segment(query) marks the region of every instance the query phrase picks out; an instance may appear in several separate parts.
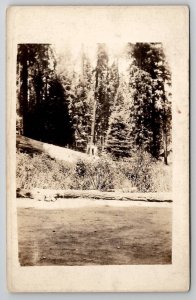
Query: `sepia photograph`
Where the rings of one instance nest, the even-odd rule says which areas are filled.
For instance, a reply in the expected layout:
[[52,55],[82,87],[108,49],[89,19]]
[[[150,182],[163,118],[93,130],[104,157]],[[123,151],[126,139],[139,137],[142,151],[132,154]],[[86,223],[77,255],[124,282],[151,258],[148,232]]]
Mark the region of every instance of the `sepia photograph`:
[[[10,9],[10,38],[8,42],[8,61],[8,82],[12,88],[10,92],[10,111],[12,115],[9,126],[10,155],[15,157],[12,167],[10,162],[10,176],[15,182],[10,191],[10,201],[8,205],[8,218],[13,218],[12,225],[8,224],[8,232],[12,232],[12,240],[9,253],[15,253],[11,269],[15,266],[17,272],[31,272],[31,279],[36,270],[42,274],[40,287],[37,282],[34,288],[24,282],[19,289],[12,283],[13,290],[34,291],[50,290],[43,284],[48,270],[67,270],[64,280],[69,273],[67,268],[77,267],[80,273],[84,270],[99,270],[111,270],[117,275],[116,267],[134,274],[129,268],[139,270],[146,267],[150,269],[149,278],[153,278],[153,268],[162,268],[165,276],[173,271],[176,261],[176,246],[183,251],[185,259],[176,288],[186,289],[188,282],[188,183],[188,143],[186,146],[188,119],[187,110],[188,102],[188,65],[176,64],[179,53],[183,48],[182,62],[186,61],[189,46],[185,43],[177,50],[175,42],[167,42],[156,33],[144,40],[145,24],[140,20],[140,33],[131,35],[129,30],[125,37],[121,38],[117,28],[121,23],[121,32],[125,24],[125,17],[129,25],[128,15],[139,15],[141,11],[149,22],[149,8],[129,7],[128,13],[121,7],[120,21],[117,20],[118,8],[66,7],[60,13],[60,8],[42,8],[26,33],[25,24],[36,8],[19,7]],[[109,284],[108,291],[145,290],[171,290],[170,285],[161,284],[139,287],[139,279],[136,275],[136,285],[131,288],[128,284]],[[57,33],[47,31],[45,35],[38,30],[39,24],[48,24],[52,12],[55,16]],[[184,99],[181,104],[178,76],[183,68],[185,72]],[[105,38],[102,30],[97,25],[99,16],[103,21],[103,28],[107,28],[107,21],[112,24],[111,29],[105,31],[114,35],[110,38]],[[98,288],[94,285],[84,288],[85,291],[108,290],[104,284]],[[150,7],[159,21],[162,9]],[[63,284],[51,285],[52,291],[63,291]],[[180,18],[186,21],[186,8],[180,7]],[[179,187],[180,196],[184,202],[177,201],[176,187]],[[70,286],[71,291],[83,291],[81,287],[76,287]],[[71,32],[60,31],[67,23]],[[176,17],[175,7],[167,11]],[[183,230],[176,226],[178,221],[180,217]],[[92,28],[87,29],[90,24],[95,24],[95,35]],[[183,246],[175,239],[180,234]],[[183,208],[181,217],[176,213],[179,208]],[[87,11],[92,13],[84,22]],[[162,27],[167,26],[166,14]],[[63,11],[67,17],[63,26]],[[34,38],[35,28],[37,33],[39,38]],[[12,24],[16,24],[16,34],[13,28]],[[83,21],[85,28],[79,29]],[[23,21],[16,23],[23,16]],[[146,268],[145,277],[149,273]],[[64,289],[69,292],[69,286]],[[76,23],[72,22],[72,15]]]
[[58,48],[49,44],[19,44],[17,50],[17,90],[16,149],[17,165],[16,170],[18,213],[18,227],[19,259],[21,266],[44,265],[145,264],[168,264],[172,262],[172,195],[172,169],[171,110],[172,102],[170,69],[161,43],[139,43],[114,46],[101,43],[90,47],[86,45],[62,45]]

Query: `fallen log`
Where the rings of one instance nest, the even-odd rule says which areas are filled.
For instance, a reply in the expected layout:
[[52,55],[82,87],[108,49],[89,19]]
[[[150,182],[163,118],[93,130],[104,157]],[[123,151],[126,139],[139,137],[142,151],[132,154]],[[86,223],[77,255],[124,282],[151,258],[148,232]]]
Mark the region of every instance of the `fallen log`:
[[134,193],[128,192],[130,193],[123,192],[117,191],[119,192],[104,192],[96,190],[58,190],[40,189],[32,189],[31,191],[18,189],[16,196],[19,198],[31,198],[36,199],[40,201],[54,201],[58,198],[81,198],[109,200],[130,201],[135,201],[156,202],[172,202],[172,193],[138,193],[132,192]]

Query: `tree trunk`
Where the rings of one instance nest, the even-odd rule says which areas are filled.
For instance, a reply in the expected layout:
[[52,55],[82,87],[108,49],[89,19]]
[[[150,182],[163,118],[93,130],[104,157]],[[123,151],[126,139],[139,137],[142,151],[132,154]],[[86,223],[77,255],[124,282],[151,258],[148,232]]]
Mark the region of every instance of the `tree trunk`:
[[93,111],[92,123],[91,128],[91,132],[90,143],[93,145],[95,141],[95,126],[96,118],[97,102],[97,96],[98,80],[98,70],[96,70],[96,75],[95,90],[94,102]]
[[167,123],[167,119],[165,105],[165,96],[164,98],[164,108],[163,123],[163,143],[164,157],[164,161],[165,165],[168,165],[168,161],[167,156],[168,156],[167,143],[167,129],[166,125]]
[[95,127],[96,113],[97,105],[97,101],[96,96],[94,100],[93,113],[92,121],[91,130],[91,134],[90,143],[93,144],[94,144],[95,138]]
[[20,100],[20,104],[22,108],[23,127],[23,135],[26,135],[28,130],[27,129],[28,108],[28,73],[27,54],[28,54],[27,51],[28,51],[25,47],[24,50],[23,56],[24,58],[22,62],[21,78],[22,84],[21,83]]
[[157,128],[155,110],[155,100],[153,97],[152,102],[152,115],[151,124],[152,134],[152,138],[151,153],[153,157],[157,159],[158,158],[157,143],[157,136],[156,132]]
[[164,154],[164,161],[165,165],[168,165],[168,159],[167,158],[168,154],[167,151],[168,153],[167,148],[167,135],[165,129],[163,132],[163,140]]

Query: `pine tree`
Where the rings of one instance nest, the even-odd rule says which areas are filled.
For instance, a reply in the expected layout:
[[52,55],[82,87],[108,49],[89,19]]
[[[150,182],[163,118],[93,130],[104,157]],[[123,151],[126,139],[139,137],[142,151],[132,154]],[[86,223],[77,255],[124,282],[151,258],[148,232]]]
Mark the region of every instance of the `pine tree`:
[[22,130],[21,130],[24,135],[28,135],[30,130],[32,126],[31,121],[29,124],[29,114],[33,113],[37,106],[47,98],[48,90],[48,80],[52,75],[54,71],[56,62],[51,46],[48,44],[18,44],[17,61],[17,97],[17,111],[20,116],[22,116]]
[[121,78],[121,82],[118,88],[114,105],[113,110],[110,117],[109,123],[109,127],[107,132],[106,143],[105,147],[106,151],[118,158],[121,157],[129,157],[131,154],[132,146],[133,144],[131,134],[130,111],[130,101],[129,97],[128,88],[125,82]]
[[47,44],[19,44],[18,49],[17,62],[18,80],[17,84],[18,88],[18,114],[22,117],[23,121],[21,133],[28,137],[42,141],[62,146],[72,143],[72,128],[71,119],[69,118],[68,105],[66,101],[64,90],[60,79],[56,74],[56,60],[51,45]]
[[95,75],[95,84],[94,91],[95,89],[94,98],[94,103],[93,107],[94,115],[92,124],[91,139],[98,147],[100,151],[104,150],[109,123],[109,119],[111,115],[115,97],[119,84],[119,75],[117,58],[109,67],[109,58],[106,45],[104,44],[98,44],[97,57],[97,63],[96,67],[94,71]]
[[93,86],[94,88],[92,67],[88,58],[86,54],[83,51],[82,56],[82,67],[81,74],[78,74],[78,78],[74,85],[71,86],[74,91],[72,98],[70,102],[70,113],[72,117],[73,121],[75,141],[75,149],[85,152],[86,150],[91,130],[93,104],[94,96]]
[[134,136],[136,145],[142,147],[150,153],[157,159],[159,158],[162,151],[164,151],[164,160],[167,165],[167,147],[171,134],[171,108],[170,93],[166,90],[171,84],[171,76],[161,44],[136,43],[135,45],[129,45],[129,52],[131,55],[132,62],[130,68],[130,86],[132,90],[133,104],[131,118],[132,116],[133,128],[132,135]]
[[95,96],[94,94],[96,108],[93,109],[97,112],[95,112],[95,130],[94,134],[95,134],[94,140],[95,140],[97,145],[102,146],[103,143],[105,138],[106,132],[108,126],[109,112],[109,108],[110,104],[109,104],[107,95],[108,77],[108,61],[109,59],[106,46],[105,44],[98,44],[97,57],[97,63],[95,71]]

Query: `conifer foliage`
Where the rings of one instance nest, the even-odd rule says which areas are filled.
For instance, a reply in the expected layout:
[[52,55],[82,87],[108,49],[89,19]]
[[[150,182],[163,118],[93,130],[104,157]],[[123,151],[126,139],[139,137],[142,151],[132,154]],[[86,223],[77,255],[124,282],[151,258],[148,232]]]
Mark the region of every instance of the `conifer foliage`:
[[133,146],[133,143],[131,133],[130,110],[131,105],[130,99],[127,94],[127,86],[121,82],[119,86],[116,94],[116,98],[113,106],[113,110],[110,117],[109,125],[107,134],[106,145],[105,147],[107,151],[113,155],[118,158],[121,157],[128,157],[131,155],[131,151]]
[[94,58],[91,57],[83,44],[76,59],[66,45],[63,53],[56,53],[54,45],[44,44],[18,44],[17,61],[17,132],[25,136],[45,142],[85,152],[90,141],[98,147],[99,153],[105,151],[117,158],[126,157],[131,157],[134,151],[139,148],[158,159],[163,155],[165,164],[168,164],[168,155],[171,150],[171,94],[170,90],[171,84],[171,75],[162,44],[158,43],[145,43],[127,44],[121,52],[115,53],[104,43],[96,44]]
[[130,69],[130,87],[132,90],[133,103],[131,117],[133,126],[132,135],[134,136],[135,144],[150,153],[154,158],[158,159],[161,153],[164,153],[164,160],[167,165],[168,145],[170,141],[171,131],[171,95],[169,91],[169,88],[171,84],[171,75],[169,71],[163,50],[162,45],[158,44],[138,43],[134,45],[130,45],[130,54],[133,59]]

